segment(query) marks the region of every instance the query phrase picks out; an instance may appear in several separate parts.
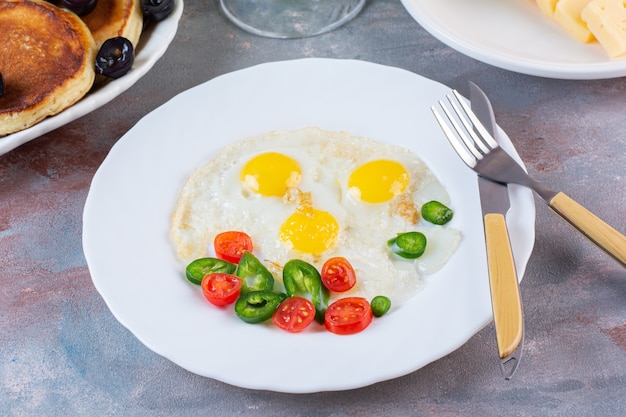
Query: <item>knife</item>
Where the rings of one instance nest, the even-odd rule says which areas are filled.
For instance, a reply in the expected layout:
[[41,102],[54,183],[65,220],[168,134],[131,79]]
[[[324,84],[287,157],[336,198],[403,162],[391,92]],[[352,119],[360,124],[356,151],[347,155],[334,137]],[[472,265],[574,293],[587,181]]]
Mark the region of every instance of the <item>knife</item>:
[[[478,176],[479,191],[483,218],[494,323],[501,368],[504,378],[509,380],[516,371],[520,361],[523,343],[524,327],[519,286],[505,218],[510,205],[507,186]],[[475,83],[469,82],[471,107],[479,120],[494,138],[498,139],[498,134],[491,104],[482,90]]]

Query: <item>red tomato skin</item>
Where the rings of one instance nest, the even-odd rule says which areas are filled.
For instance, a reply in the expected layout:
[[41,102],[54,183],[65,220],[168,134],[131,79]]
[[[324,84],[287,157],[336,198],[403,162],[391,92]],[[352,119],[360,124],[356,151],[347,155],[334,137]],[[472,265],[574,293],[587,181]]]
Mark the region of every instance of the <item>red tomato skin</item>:
[[234,275],[225,273],[210,273],[204,277],[201,283],[202,292],[206,299],[212,304],[219,307],[227,306],[235,302],[239,296],[242,286],[242,280],[238,277]]
[[356,274],[353,267],[347,259],[342,257],[334,257],[327,260],[322,267],[321,272],[322,283],[331,291],[336,292],[344,292],[353,288],[356,283]]
[[251,237],[245,233],[240,231],[226,231],[216,235],[214,239],[214,247],[217,257],[233,263],[238,263],[244,251],[252,252],[253,245]]
[[312,302],[302,297],[297,296],[293,296],[284,300],[275,311],[272,318],[274,324],[281,329],[291,333],[296,333],[301,331],[308,327],[314,320],[316,311]]
[[348,297],[334,301],[327,309],[325,315],[325,326],[328,331],[340,335],[348,335],[357,333],[368,327],[372,320],[373,315],[371,307],[369,303],[365,298],[359,297]]

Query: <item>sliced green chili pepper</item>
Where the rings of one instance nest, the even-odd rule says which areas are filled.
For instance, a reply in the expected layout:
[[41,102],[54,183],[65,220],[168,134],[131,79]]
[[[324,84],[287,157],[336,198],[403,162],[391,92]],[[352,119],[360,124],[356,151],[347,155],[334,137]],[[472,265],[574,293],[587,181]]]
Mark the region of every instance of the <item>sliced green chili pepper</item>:
[[387,313],[391,306],[391,302],[389,298],[385,296],[376,296],[371,300],[370,305],[372,309],[372,312],[375,317],[380,317]]
[[282,293],[278,293],[262,290],[264,291],[251,291],[241,295],[235,303],[234,308],[236,315],[242,320],[248,323],[259,323],[267,320],[271,318],[280,303],[286,299],[287,295]]
[[264,290],[271,291],[274,286],[274,279],[272,274],[252,253],[245,251],[240,260],[235,274],[243,280],[243,285],[241,291],[243,293],[254,291]]
[[320,274],[314,266],[302,260],[294,259],[289,261],[284,265],[283,272],[283,282],[286,291],[289,296],[299,296],[307,299],[311,301],[315,307],[316,311],[315,319],[322,324],[324,321],[324,315],[328,306],[329,296],[329,291],[322,283]]
[[401,257],[409,259],[414,259],[420,257],[424,252],[426,248],[427,242],[426,236],[420,232],[414,231],[399,234],[387,242],[388,247],[396,254]]
[[453,210],[449,208],[445,205],[438,201],[433,200],[426,203],[421,207],[421,214],[423,218],[429,222],[437,225],[441,225],[445,224],[451,220],[454,214]]
[[227,261],[220,259],[208,257],[209,258],[202,258],[192,261],[186,268],[186,277],[192,284],[201,285],[202,280],[207,274],[216,272],[221,273],[227,273],[231,274],[235,272],[237,265]]

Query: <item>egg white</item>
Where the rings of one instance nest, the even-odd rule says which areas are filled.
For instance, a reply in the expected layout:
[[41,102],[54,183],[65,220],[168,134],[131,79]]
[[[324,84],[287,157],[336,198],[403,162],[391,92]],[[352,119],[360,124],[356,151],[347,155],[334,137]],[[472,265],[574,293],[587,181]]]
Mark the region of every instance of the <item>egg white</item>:
[[[414,153],[404,148],[341,132],[330,132],[311,127],[293,131],[274,131],[230,144],[205,165],[194,171],[182,189],[172,220],[171,234],[179,256],[185,263],[200,257],[213,255],[212,240],[217,233],[227,230],[239,230],[248,233],[253,239],[256,255],[267,263],[280,281],[280,266],[295,257],[311,263],[320,269],[325,260],[334,256],[343,256],[351,262],[357,274],[357,285],[347,293],[333,294],[333,299],[355,294],[370,299],[377,295],[384,295],[392,299],[392,305],[398,305],[416,293],[423,285],[421,274],[432,274],[442,267],[455,250],[460,240],[460,232],[452,228],[430,225],[420,219],[416,224],[405,217],[393,214],[392,202],[374,204],[362,202],[354,196],[347,184],[350,173],[359,165],[372,159],[391,159],[401,162],[410,173],[411,181],[406,191],[419,209],[422,204],[434,199],[450,205],[448,193],[430,170]],[[277,238],[281,225],[295,211],[296,205],[287,203],[281,197],[267,197],[246,190],[240,182],[240,171],[244,164],[257,154],[272,151],[279,152],[299,161],[303,176],[298,187],[302,192],[311,192],[313,207],[326,211],[334,216],[340,228],[336,245],[320,256],[293,252]],[[417,230],[425,233],[429,242],[426,253],[417,260],[398,259],[386,246],[387,241],[398,233]]]

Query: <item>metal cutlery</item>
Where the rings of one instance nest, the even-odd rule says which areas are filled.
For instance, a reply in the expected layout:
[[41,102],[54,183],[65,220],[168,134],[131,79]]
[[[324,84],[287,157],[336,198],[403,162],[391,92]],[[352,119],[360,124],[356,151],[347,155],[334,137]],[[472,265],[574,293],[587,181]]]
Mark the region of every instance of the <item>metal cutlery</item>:
[[555,213],[626,268],[626,237],[563,192],[550,190],[528,175],[520,165],[503,150],[474,114],[457,91],[453,89],[452,94],[448,94],[449,107],[440,99],[439,105],[447,118],[447,122],[435,107],[431,108],[447,139],[464,162],[481,176],[505,184],[513,183],[528,187],[535,191]]
[[[505,217],[510,207],[508,191],[508,186],[478,176],[479,191],[483,216],[485,239],[494,324],[502,374],[507,381],[512,378],[520,363],[523,343],[524,327],[521,299],[518,280]],[[485,94],[474,84],[470,82],[470,100],[472,110],[493,138],[497,138],[497,133],[495,119],[491,105]]]

